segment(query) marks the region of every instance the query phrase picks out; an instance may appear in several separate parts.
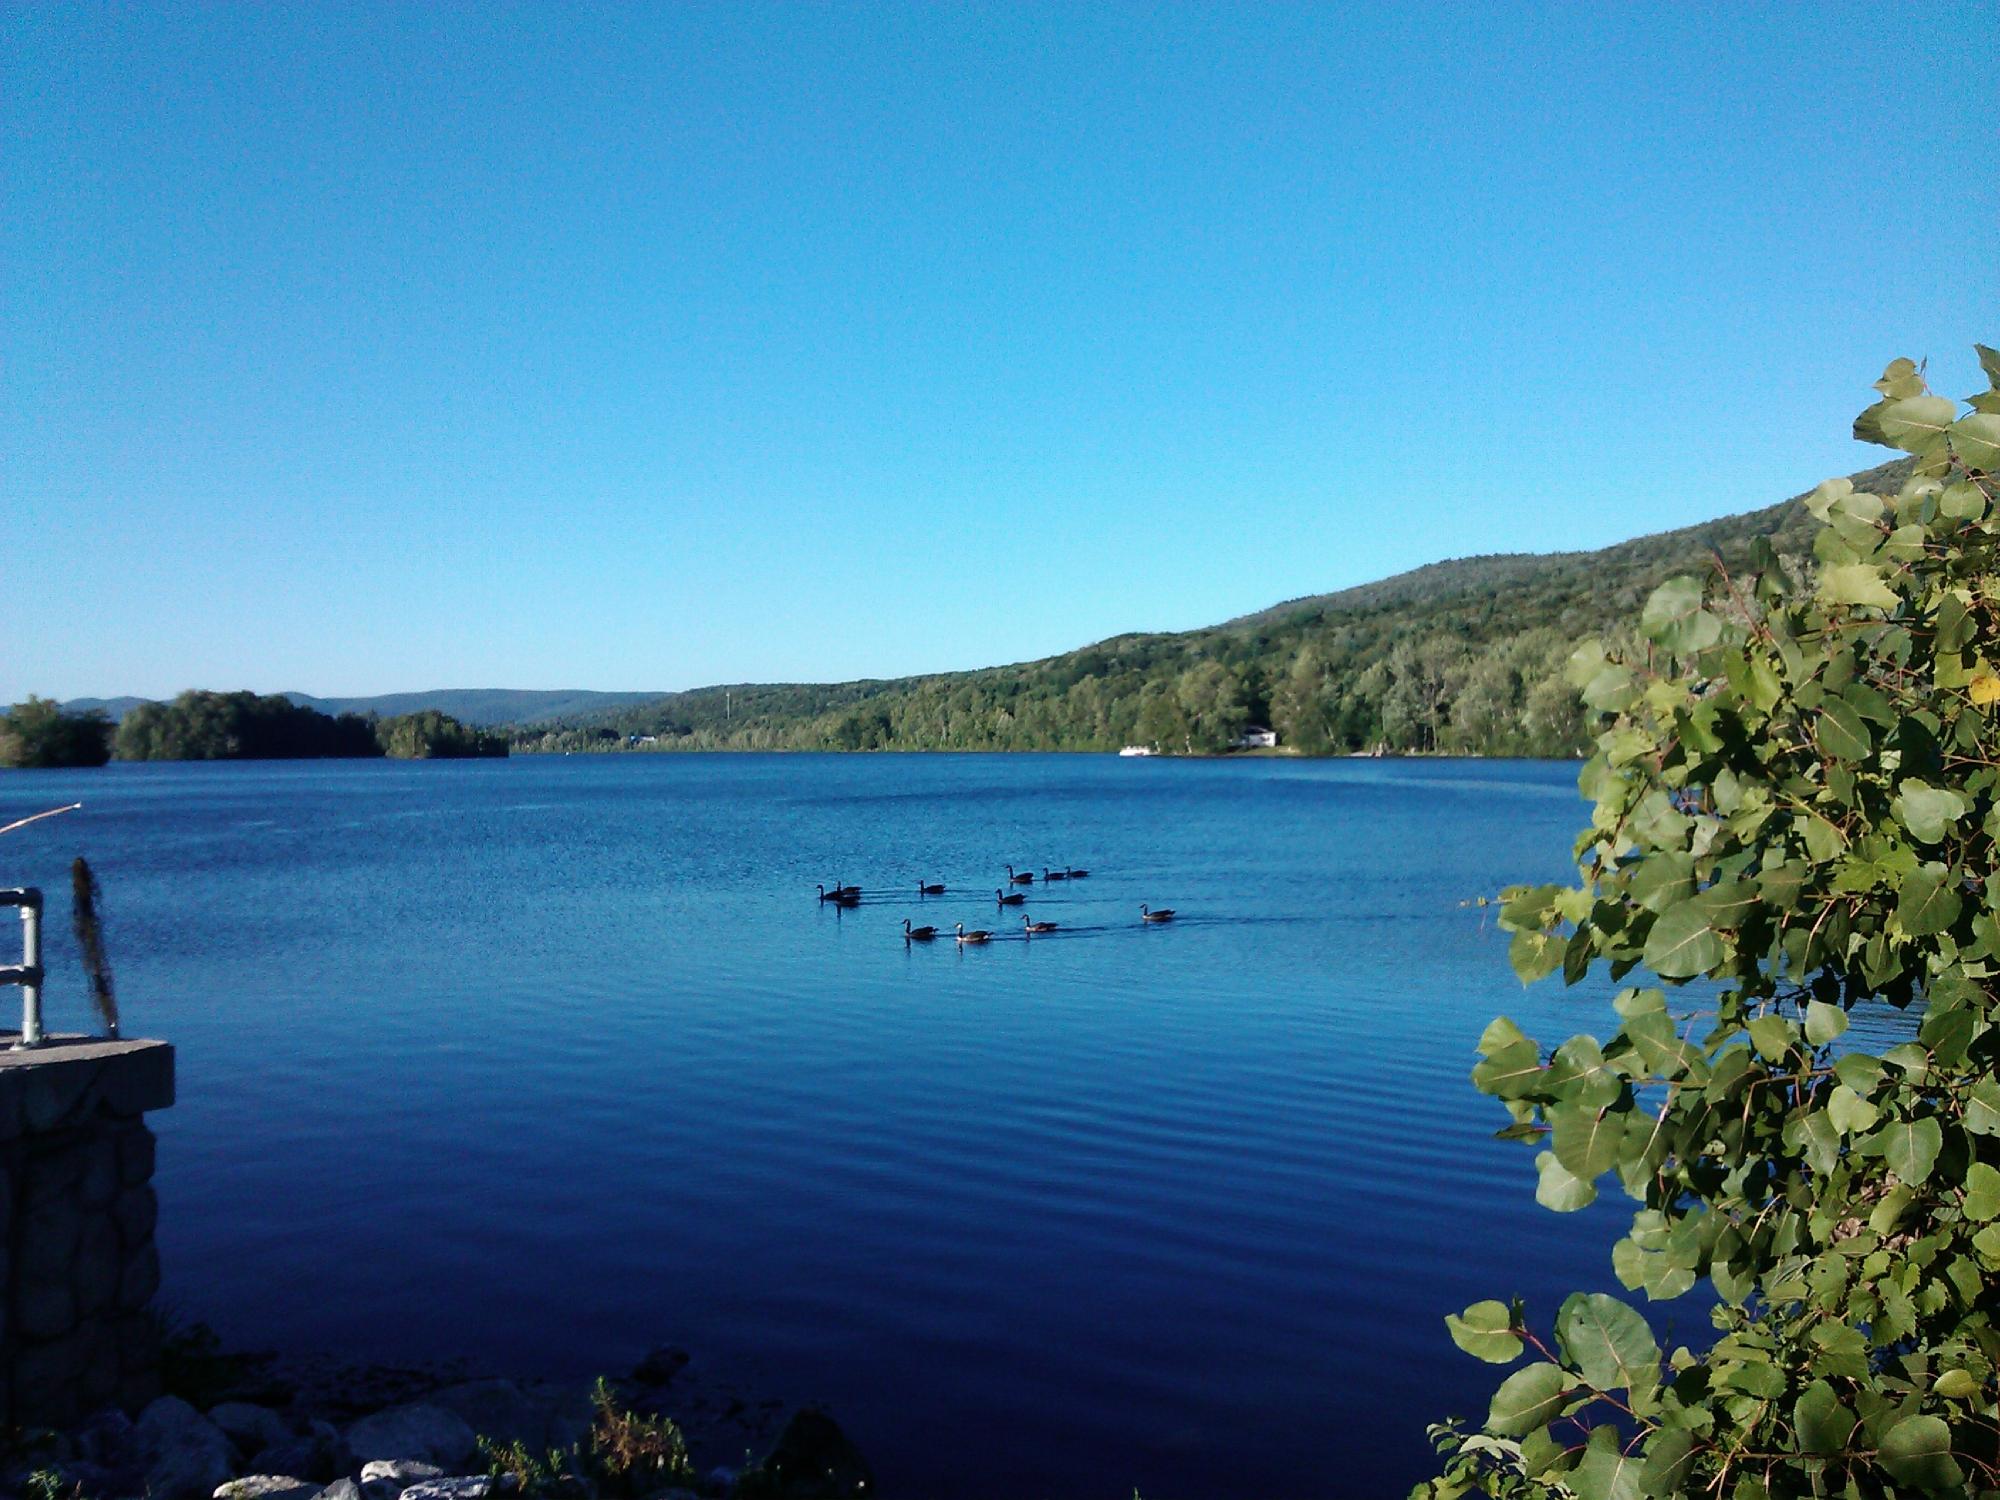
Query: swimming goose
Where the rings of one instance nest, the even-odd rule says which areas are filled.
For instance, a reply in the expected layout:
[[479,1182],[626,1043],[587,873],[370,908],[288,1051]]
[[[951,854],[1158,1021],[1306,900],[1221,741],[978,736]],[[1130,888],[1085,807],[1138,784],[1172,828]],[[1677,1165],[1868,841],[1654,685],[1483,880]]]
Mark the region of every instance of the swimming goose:
[[1066,871],[1066,878],[1071,879],[1078,879],[1087,878],[1090,874],[1089,869],[1070,869]]
[[838,887],[830,891],[823,885],[818,885],[818,898],[823,904],[828,902],[849,906],[858,904],[860,893],[858,887]]
[[991,941],[992,935],[989,931],[976,929],[968,933],[963,927],[963,923],[957,923],[956,928],[956,941],[961,944],[970,944],[985,943]]
[[1141,905],[1142,922],[1153,923],[1160,923],[1175,920],[1176,912],[1172,909],[1151,910],[1147,905]]
[[929,925],[913,928],[909,919],[905,918],[903,922],[904,935],[907,941],[931,941],[937,936],[937,927]]
[[997,888],[995,889],[996,899],[1001,906],[1024,904],[1026,894],[1018,892],[1009,893]]
[[1025,934],[1042,934],[1052,932],[1058,929],[1059,924],[1047,921],[1035,921],[1023,915],[1022,920]]
[[1045,868],[1042,877],[1044,883],[1068,880],[1069,876],[1067,871],[1053,872]]
[[1005,866],[1010,884],[1032,884],[1036,878],[1032,872],[1016,874],[1013,866],[1009,864]]
[[927,884],[920,881],[918,887],[920,896],[944,894],[947,887],[941,881],[933,884]]

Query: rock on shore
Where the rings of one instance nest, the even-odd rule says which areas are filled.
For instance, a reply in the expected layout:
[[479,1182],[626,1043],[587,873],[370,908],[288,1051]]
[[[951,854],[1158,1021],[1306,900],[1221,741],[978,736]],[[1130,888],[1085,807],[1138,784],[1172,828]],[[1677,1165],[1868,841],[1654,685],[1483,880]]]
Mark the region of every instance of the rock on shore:
[[[205,1411],[174,1394],[155,1398],[134,1420],[109,1409],[32,1450],[0,1461],[0,1494],[16,1493],[38,1472],[88,1500],[482,1500],[509,1495],[515,1478],[488,1475],[478,1440],[521,1447],[537,1458],[587,1442],[595,1418],[589,1394],[566,1386],[373,1367],[283,1366],[268,1360]],[[831,1418],[814,1407],[796,1412],[774,1436],[779,1403],[752,1403],[733,1390],[688,1374],[683,1351],[655,1350],[613,1389],[635,1412],[671,1416],[681,1427],[701,1479],[683,1489],[661,1488],[661,1497],[740,1496],[749,1500],[868,1500],[874,1488],[866,1463]],[[585,1488],[565,1485],[564,1496],[587,1496]]]

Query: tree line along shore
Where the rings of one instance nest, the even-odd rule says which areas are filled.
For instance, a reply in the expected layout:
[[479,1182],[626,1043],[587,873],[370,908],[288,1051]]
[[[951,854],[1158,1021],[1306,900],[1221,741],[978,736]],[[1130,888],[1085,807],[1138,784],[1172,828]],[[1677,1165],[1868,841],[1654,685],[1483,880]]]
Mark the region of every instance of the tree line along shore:
[[431,759],[506,756],[508,737],[469,726],[434,709],[385,718],[351,713],[329,715],[276,694],[184,692],[170,702],[141,704],[114,725],[101,710],[67,711],[50,699],[31,697],[0,717],[0,766],[15,768],[89,767],[110,761],[351,758]]

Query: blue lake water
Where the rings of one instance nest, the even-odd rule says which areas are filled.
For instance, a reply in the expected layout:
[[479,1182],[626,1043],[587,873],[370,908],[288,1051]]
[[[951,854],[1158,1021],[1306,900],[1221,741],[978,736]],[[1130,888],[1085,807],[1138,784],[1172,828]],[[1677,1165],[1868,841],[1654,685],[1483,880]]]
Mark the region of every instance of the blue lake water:
[[[392,1357],[464,1356],[505,1371],[587,1377],[670,1341],[753,1374],[773,1396],[826,1400],[874,1462],[886,1493],[917,1497],[1394,1495],[1427,1470],[1426,1421],[1482,1410],[1496,1373],[1456,1352],[1440,1319],[1478,1297],[1616,1289],[1607,1258],[1629,1206],[1617,1201],[1564,1219],[1534,1205],[1532,1151],[1490,1138],[1506,1116],[1466,1082],[1479,1030],[1503,1010],[1546,1041],[1610,1026],[1605,987],[1520,989],[1488,913],[1459,903],[1517,880],[1562,879],[1584,813],[1570,764],[1127,760],[1100,756],[656,756],[466,762],[167,765],[0,777],[0,818],[79,797],[86,810],[0,839],[0,881],[66,890],[66,860],[83,851],[99,869],[127,1030],[179,1046],[180,1103],[158,1117],[165,1298],[238,1344]],[[1062,931],[973,949],[904,946],[900,919],[1017,929],[992,898],[1004,864],[1088,866],[1089,880],[1032,891],[1026,910]],[[89,1024],[65,921],[50,948],[52,1024]],[[841,879],[869,891],[856,911],[820,907],[813,884]],[[1177,908],[1179,922],[1142,929],[1139,903]],[[919,901],[918,880],[944,879],[950,894]]]

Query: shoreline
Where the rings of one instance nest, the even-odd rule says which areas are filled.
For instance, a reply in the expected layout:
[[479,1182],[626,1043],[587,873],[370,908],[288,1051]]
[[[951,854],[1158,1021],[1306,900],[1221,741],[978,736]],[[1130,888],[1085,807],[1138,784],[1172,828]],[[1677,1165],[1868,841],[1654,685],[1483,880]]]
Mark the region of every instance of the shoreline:
[[[628,1370],[590,1384],[488,1368],[467,1360],[373,1361],[314,1351],[226,1351],[203,1324],[165,1337],[160,1396],[135,1413],[99,1410],[68,1430],[21,1433],[0,1450],[0,1493],[34,1493],[37,1485],[87,1500],[388,1500],[478,1500],[511,1493],[587,1496],[601,1487],[586,1476],[609,1423],[621,1446],[668,1455],[642,1493],[683,1500],[786,1496],[860,1497],[873,1494],[872,1472],[823,1405],[765,1396],[675,1345],[657,1346]],[[559,1474],[564,1454],[578,1466],[570,1477]],[[618,1493],[627,1481],[614,1473],[605,1482]]]

